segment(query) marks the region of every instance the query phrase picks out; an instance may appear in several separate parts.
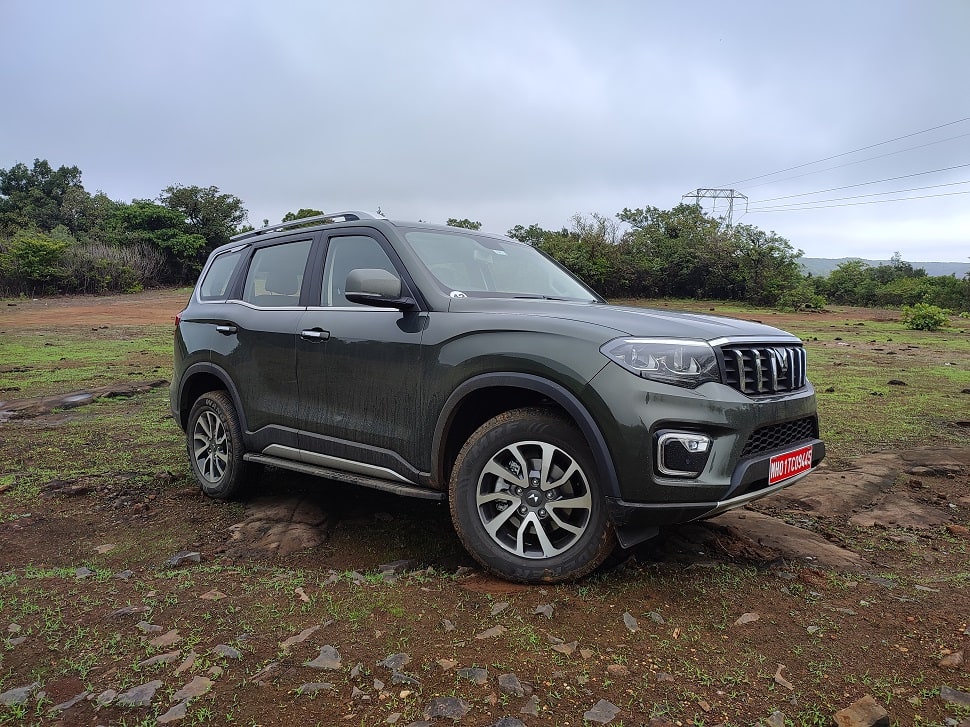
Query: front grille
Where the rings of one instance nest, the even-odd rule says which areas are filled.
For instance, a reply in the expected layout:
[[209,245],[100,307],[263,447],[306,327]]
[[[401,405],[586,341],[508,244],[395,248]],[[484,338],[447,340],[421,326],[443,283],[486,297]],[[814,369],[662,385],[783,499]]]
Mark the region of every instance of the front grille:
[[798,390],[806,385],[806,353],[801,345],[779,346],[766,346],[726,346],[720,349],[725,375],[724,380],[726,384],[749,396],[770,395]]
[[800,419],[774,424],[757,429],[746,442],[741,457],[747,457],[783,447],[807,440],[818,438],[818,425],[816,417],[812,416]]

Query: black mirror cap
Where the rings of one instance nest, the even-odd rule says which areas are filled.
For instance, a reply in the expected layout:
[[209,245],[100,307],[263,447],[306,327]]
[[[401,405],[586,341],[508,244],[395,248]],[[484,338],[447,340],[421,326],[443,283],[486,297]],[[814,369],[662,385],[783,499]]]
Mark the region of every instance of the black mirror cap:
[[350,302],[379,307],[387,307],[403,309],[410,309],[416,306],[414,299],[407,295],[408,291],[401,279],[395,274],[383,269],[354,269],[347,276],[345,287],[345,296]]

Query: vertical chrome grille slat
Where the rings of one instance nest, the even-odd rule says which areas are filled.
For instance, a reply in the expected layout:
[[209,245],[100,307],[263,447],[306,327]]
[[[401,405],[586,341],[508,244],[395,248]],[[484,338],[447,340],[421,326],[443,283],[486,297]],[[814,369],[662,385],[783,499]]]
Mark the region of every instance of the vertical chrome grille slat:
[[745,345],[733,346],[729,344],[721,348],[725,367],[724,380],[726,384],[749,396],[767,395],[797,390],[806,386],[806,352],[802,346],[769,346]]

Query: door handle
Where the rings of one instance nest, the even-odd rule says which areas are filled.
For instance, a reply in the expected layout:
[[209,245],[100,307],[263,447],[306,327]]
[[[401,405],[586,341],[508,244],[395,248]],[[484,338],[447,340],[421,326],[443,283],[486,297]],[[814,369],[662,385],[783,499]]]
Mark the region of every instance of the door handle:
[[237,333],[238,328],[234,325],[222,325],[216,325],[216,331],[226,336],[231,335]]
[[307,341],[316,342],[328,340],[331,333],[320,328],[314,328],[312,329],[306,329],[302,331],[300,335],[302,339]]

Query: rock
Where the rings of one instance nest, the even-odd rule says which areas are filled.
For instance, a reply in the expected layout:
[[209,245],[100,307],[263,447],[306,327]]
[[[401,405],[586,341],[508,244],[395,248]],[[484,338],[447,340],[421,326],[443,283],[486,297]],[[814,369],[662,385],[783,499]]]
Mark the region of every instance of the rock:
[[149,645],[159,648],[165,648],[173,645],[181,641],[181,637],[176,629],[173,629],[165,633],[150,640]]
[[401,685],[403,684],[415,686],[420,686],[420,680],[416,677],[403,671],[393,671],[391,677],[393,685]]
[[658,672],[656,678],[656,682],[668,682],[672,683],[675,681],[674,676],[668,673]]
[[554,607],[551,603],[537,606],[533,613],[535,615],[543,615],[547,617],[547,619],[552,619],[554,611]]
[[498,615],[504,611],[508,608],[510,604],[506,601],[501,601],[503,602],[498,602],[493,605],[490,610],[490,615],[494,617]]
[[177,669],[175,670],[174,675],[178,676],[193,667],[197,658],[196,652],[192,651],[186,657]]
[[10,689],[0,694],[0,704],[7,706],[13,706],[25,704],[33,693],[40,687],[39,682],[34,682],[26,686]]
[[188,700],[183,700],[173,706],[163,714],[158,717],[156,721],[157,724],[166,724],[184,719],[187,715],[187,708]]
[[633,615],[628,612],[623,612],[623,620],[626,627],[630,632],[636,632],[640,630],[637,619]]
[[316,625],[305,629],[297,635],[289,637],[279,644],[284,651],[288,651],[290,647],[298,643],[301,643],[320,628],[320,625]]
[[351,699],[356,700],[369,701],[370,697],[362,690],[356,686],[352,687]]
[[242,659],[242,653],[237,649],[231,646],[224,644],[217,644],[211,651],[212,654],[230,659]]
[[653,622],[659,625],[663,625],[666,623],[662,615],[656,612],[650,611],[652,612],[648,612],[647,617]]
[[330,691],[335,688],[333,684],[322,682],[314,682],[303,684],[294,691],[298,695],[314,695],[322,691]]
[[247,681],[260,685],[262,685],[268,676],[279,668],[279,662],[270,662],[251,677]]
[[47,714],[50,716],[54,716],[69,709],[78,703],[86,699],[91,693],[87,691],[85,691],[66,701],[51,707]]
[[118,695],[115,702],[118,706],[129,707],[146,707],[150,705],[155,693],[163,684],[161,680],[154,680],[138,686],[137,686]]
[[885,709],[878,704],[871,695],[866,695],[848,707],[836,712],[833,718],[838,727],[890,727],[890,722],[888,714]]
[[896,386],[907,386],[907,383],[901,380],[896,379],[892,379],[887,382],[887,385]]
[[168,664],[177,660],[182,653],[178,651],[174,651],[152,657],[141,662],[137,665],[139,669],[141,669],[162,664]]
[[326,645],[320,648],[320,652],[317,658],[311,661],[306,662],[304,665],[312,668],[326,670],[336,670],[341,668],[341,657],[338,651],[332,645]]
[[441,625],[444,631],[447,632],[454,631],[455,627],[454,623],[448,619],[441,619]]
[[586,720],[605,724],[611,722],[621,710],[620,708],[606,700],[600,699],[592,708],[583,715]]
[[621,677],[629,675],[629,668],[625,665],[616,663],[607,665],[607,673],[611,676],[617,677]]
[[439,697],[432,700],[424,709],[423,715],[426,720],[432,720],[443,717],[458,721],[467,715],[471,707],[470,703],[454,697]]
[[201,554],[196,551],[180,551],[171,557],[167,562],[168,566],[176,567],[191,563],[200,563],[201,559]]
[[464,668],[458,670],[457,674],[462,677],[478,685],[483,685],[487,683],[488,679],[488,672],[486,668],[472,667]]
[[155,625],[143,620],[136,624],[136,628],[145,634],[161,632],[163,627]]
[[578,645],[578,641],[573,641],[568,643],[553,644],[552,649],[567,656],[571,656],[575,652]]
[[776,710],[768,717],[759,723],[759,727],[785,727],[785,717],[783,713]]
[[107,689],[98,695],[95,699],[96,704],[103,707],[111,704],[117,698],[117,692],[111,689]]
[[753,612],[746,612],[735,621],[735,625],[738,626],[745,625],[756,621],[760,619],[760,614]]
[[213,681],[205,677],[199,676],[195,676],[192,680],[172,695],[171,700],[174,701],[189,700],[203,695],[209,692],[214,683]]
[[148,611],[148,606],[127,606],[115,610],[111,615],[112,618],[117,618],[134,615],[142,614]]
[[520,710],[520,714],[525,714],[531,716],[538,716],[539,711],[538,698],[533,694],[527,701]]
[[87,567],[81,567],[75,570],[75,577],[79,579],[87,578],[95,574],[95,572]]
[[119,571],[113,574],[113,578],[120,580],[128,580],[134,575],[133,571],[128,569]]
[[394,671],[398,670],[403,666],[410,662],[410,656],[406,653],[391,654],[378,664]]
[[784,664],[779,664],[773,677],[774,682],[782,686],[790,691],[794,690],[794,685],[782,675],[782,671],[786,668]]
[[947,703],[963,707],[970,707],[970,693],[957,690],[944,685],[940,690],[940,697]]
[[515,718],[509,717],[504,717],[492,725],[491,727],[527,727],[522,721]]
[[436,663],[440,666],[443,671],[448,671],[458,665],[458,661],[450,659],[442,658],[438,659]]
[[399,575],[409,571],[417,570],[418,566],[418,562],[410,559],[403,559],[380,565],[379,570],[384,576],[393,575]]
[[475,636],[476,639],[485,639],[500,636],[506,632],[507,628],[502,625],[497,625],[486,630],[480,633]]
[[218,601],[227,598],[226,594],[221,592],[216,589],[212,589],[198,597],[202,600]]
[[944,656],[940,661],[938,665],[942,668],[958,669],[960,667],[964,664],[964,650],[960,650]]
[[511,673],[500,675],[498,679],[499,690],[503,694],[509,695],[517,697],[521,697],[525,695],[525,689],[516,675]]

